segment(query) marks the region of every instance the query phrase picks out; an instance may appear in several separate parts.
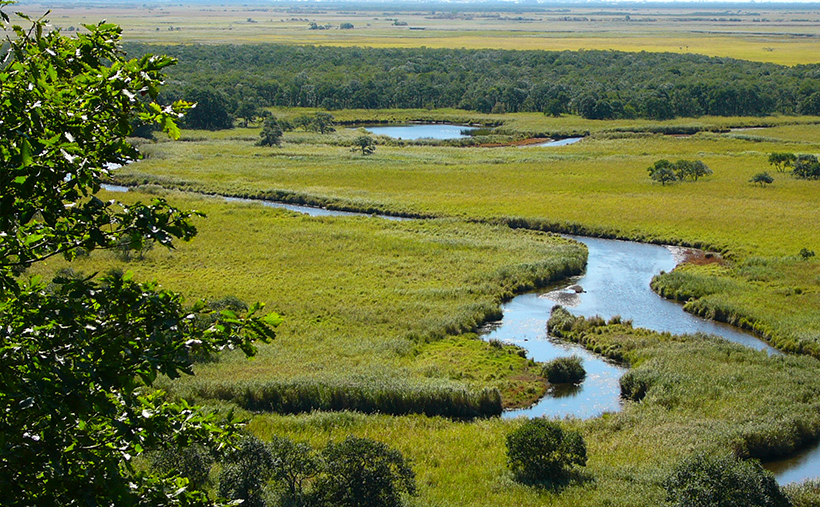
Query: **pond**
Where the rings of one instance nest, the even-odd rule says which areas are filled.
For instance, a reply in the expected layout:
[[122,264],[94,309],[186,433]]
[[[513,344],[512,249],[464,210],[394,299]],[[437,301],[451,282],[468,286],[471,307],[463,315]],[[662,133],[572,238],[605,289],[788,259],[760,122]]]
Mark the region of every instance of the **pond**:
[[477,129],[473,127],[448,124],[408,124],[404,125],[376,126],[365,126],[364,129],[376,135],[383,135],[397,139],[407,140],[430,139],[442,140],[451,139],[459,139],[468,137],[470,135],[466,133]]

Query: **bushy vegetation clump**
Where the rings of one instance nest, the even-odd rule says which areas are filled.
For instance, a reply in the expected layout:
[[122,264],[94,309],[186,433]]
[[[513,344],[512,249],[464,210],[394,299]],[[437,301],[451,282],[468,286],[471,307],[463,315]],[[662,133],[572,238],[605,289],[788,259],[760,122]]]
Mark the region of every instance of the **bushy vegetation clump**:
[[765,471],[757,460],[742,460],[729,455],[712,455],[698,453],[681,461],[664,483],[667,494],[667,503],[673,507],[791,507],[792,503],[780,488],[771,472]]
[[576,466],[585,467],[587,460],[587,450],[582,436],[576,431],[564,429],[560,423],[542,418],[536,418],[528,420],[507,435],[506,441],[508,465],[518,479],[528,483],[557,484],[565,481],[571,469]]
[[815,180],[820,179],[820,162],[815,154],[805,154],[783,153],[774,152],[769,155],[769,163],[776,168],[779,172],[783,172],[790,167],[792,176],[798,179],[806,179]]
[[542,370],[542,375],[551,383],[574,383],[579,382],[585,378],[586,372],[583,366],[583,361],[581,357],[577,355],[573,355],[566,357],[560,357],[546,363]]
[[651,179],[664,185],[671,182],[688,180],[695,181],[704,176],[710,175],[714,172],[700,160],[679,160],[673,163],[665,159],[657,160],[652,166],[650,166],[647,170]]
[[351,436],[339,442],[329,442],[323,449],[316,449],[306,442],[296,442],[288,437],[276,436],[268,443],[252,435],[246,434],[241,439],[236,448],[224,453],[218,463],[212,459],[204,461],[196,449],[184,449],[184,454],[177,454],[167,449],[160,449],[152,452],[151,466],[163,473],[175,472],[189,480],[191,484],[202,485],[212,471],[215,478],[215,491],[219,497],[253,507],[400,507],[406,498],[416,495],[415,474],[409,462],[401,452],[382,442],[368,438]]

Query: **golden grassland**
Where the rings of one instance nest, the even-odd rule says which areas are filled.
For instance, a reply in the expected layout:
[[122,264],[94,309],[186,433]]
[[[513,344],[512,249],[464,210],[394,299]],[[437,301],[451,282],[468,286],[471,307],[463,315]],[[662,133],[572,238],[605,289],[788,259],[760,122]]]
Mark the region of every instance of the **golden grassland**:
[[[820,17],[815,11],[774,9],[756,6],[754,10],[711,12],[707,9],[645,8],[611,9],[607,12],[579,6],[558,10],[531,12],[469,12],[469,7],[461,6],[445,13],[424,9],[388,12],[322,10],[289,6],[267,7],[231,5],[189,5],[106,7],[91,5],[53,5],[26,3],[24,11],[37,16],[51,9],[50,20],[63,31],[103,19],[114,20],[123,27],[125,40],[167,44],[235,44],[258,43],[329,45],[340,46],[470,48],[565,50],[595,49],[606,50],[694,53],[792,65],[818,62],[817,44],[811,39],[820,33]],[[332,26],[326,30],[309,30],[308,22]],[[352,23],[355,29],[339,30],[340,23]],[[395,19],[407,26],[394,26]]]

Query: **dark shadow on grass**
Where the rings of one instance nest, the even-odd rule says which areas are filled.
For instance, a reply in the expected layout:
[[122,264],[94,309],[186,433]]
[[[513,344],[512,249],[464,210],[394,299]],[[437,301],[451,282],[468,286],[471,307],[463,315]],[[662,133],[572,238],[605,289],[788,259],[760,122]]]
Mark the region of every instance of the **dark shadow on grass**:
[[547,479],[537,480],[519,475],[514,475],[514,480],[520,484],[524,485],[545,493],[558,493],[562,490],[572,485],[581,486],[595,482],[594,477],[584,469],[573,469]]

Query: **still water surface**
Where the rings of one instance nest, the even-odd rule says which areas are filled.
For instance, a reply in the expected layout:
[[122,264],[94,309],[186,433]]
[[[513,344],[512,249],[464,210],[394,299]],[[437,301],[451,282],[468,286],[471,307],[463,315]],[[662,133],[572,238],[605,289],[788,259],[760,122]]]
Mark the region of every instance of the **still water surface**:
[[449,124],[410,124],[406,125],[376,126],[363,127],[368,131],[376,135],[383,135],[398,139],[408,140],[427,139],[435,139],[439,140],[452,139],[459,139],[469,137],[465,132],[475,130],[475,128]]

